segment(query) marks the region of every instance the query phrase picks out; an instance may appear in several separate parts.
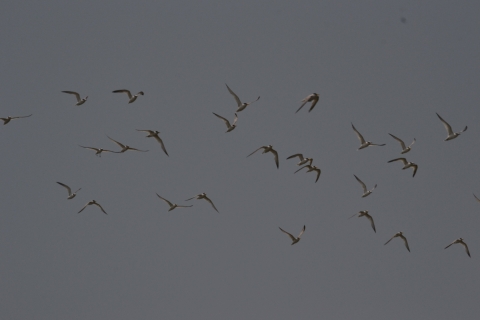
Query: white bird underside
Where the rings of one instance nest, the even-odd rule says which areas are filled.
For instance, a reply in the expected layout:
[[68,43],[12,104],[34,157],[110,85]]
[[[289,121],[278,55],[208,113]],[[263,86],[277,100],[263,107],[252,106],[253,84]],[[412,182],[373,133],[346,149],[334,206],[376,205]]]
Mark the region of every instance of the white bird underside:
[[239,112],[243,110],[249,105],[259,100],[260,99],[260,95],[256,100],[246,103],[242,103],[238,96],[233,92],[227,84],[226,85],[226,86],[231,95],[233,96],[237,103],[237,106],[238,108],[236,112]]
[[363,192],[362,198],[363,197],[367,197],[366,196],[370,195],[377,186],[377,183],[371,190],[367,190],[367,188],[365,184],[355,175],[354,176],[356,179],[361,185],[363,189],[364,194]]
[[225,132],[229,132],[235,129],[236,127],[236,123],[238,119],[237,113],[235,113],[235,117],[233,122],[231,125],[230,123],[227,119],[213,112],[212,112],[215,116],[223,120],[225,123],[227,127],[227,131]]
[[72,91],[61,91],[64,93],[76,95],[75,96],[77,100],[76,106],[77,104],[77,106],[81,105],[86,102],[86,101],[88,98],[88,96],[87,96],[84,98],[83,99],[81,98],[79,93]]
[[402,148],[402,150],[401,154],[404,154],[410,151],[411,150],[411,146],[415,143],[416,140],[415,137],[413,141],[407,148],[405,144],[401,139],[397,137],[392,134],[389,133],[389,135],[393,137],[393,138],[399,142]]
[[375,144],[369,141],[366,141],[360,133],[354,126],[352,122],[351,125],[357,136],[361,144],[359,148],[357,150],[363,149],[369,146],[384,146],[387,144]]
[[77,192],[82,189],[80,188],[73,193],[72,192],[70,187],[65,184],[61,183],[62,182],[58,182],[56,183],[66,188],[68,192],[68,198],[66,199],[71,199],[75,197]]
[[452,140],[453,139],[457,137],[462,133],[466,131],[468,127],[466,126],[462,131],[455,133],[453,131],[450,125],[437,113],[436,113],[439,119],[440,119],[444,126],[447,132],[447,137],[444,141]]

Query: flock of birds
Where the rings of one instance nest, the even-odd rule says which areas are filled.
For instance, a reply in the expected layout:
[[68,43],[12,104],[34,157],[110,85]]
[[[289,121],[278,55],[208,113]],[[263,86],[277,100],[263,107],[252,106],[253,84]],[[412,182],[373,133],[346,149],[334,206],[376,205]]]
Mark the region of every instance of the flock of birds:
[[[260,95],[257,99],[250,102],[241,102],[240,98],[226,85],[228,91],[234,98],[237,104],[237,108],[233,122],[231,123],[225,118],[215,113],[214,115],[224,121],[227,127],[227,133],[235,129],[238,118],[237,113],[242,111],[252,104],[260,99]],[[313,158],[304,157],[303,154],[298,153],[290,156],[286,159],[299,158],[297,165],[302,167],[294,172],[296,173],[306,168],[307,172],[316,172],[316,177],[315,184],[319,179],[321,174],[321,170],[312,164]],[[106,149],[79,145],[80,147],[95,151],[95,156],[101,157],[102,152],[121,153],[128,151],[148,152],[150,150],[142,150],[134,148],[115,140],[107,135],[110,140],[120,147],[120,151],[115,151]],[[438,117],[444,126],[447,132],[446,141],[454,139],[467,130],[467,125],[462,131],[454,132],[449,124],[437,113]],[[308,102],[312,102],[308,112],[311,112],[319,101],[319,94],[313,93],[301,100],[302,103],[295,113],[299,112]],[[274,159],[277,169],[279,168],[279,155],[272,145],[269,145],[260,147],[248,155],[247,158],[263,148],[262,154],[271,153],[274,155]],[[362,135],[355,127],[352,122],[352,128],[360,142],[359,150],[372,146],[385,146],[385,144],[377,144],[370,141],[366,141]],[[403,157],[388,160],[388,163],[400,161],[404,164],[402,170],[412,168],[414,178],[419,166]],[[160,132],[152,130],[143,130],[136,129],[137,131],[148,133],[147,138],[154,138],[160,145],[164,153],[169,156],[162,139],[159,137]],[[128,90],[122,89],[113,91],[113,93],[125,93],[128,97],[128,103],[133,103],[140,95],[144,95],[143,90],[134,95]],[[405,154],[412,150],[412,145],[416,142],[416,139],[407,147],[403,140],[389,133],[390,136],[399,142],[402,149],[401,154]],[[366,217],[370,222],[372,229],[376,232],[374,221],[368,210],[363,210],[353,215],[349,219],[356,216],[361,217]],[[169,207],[169,211],[179,208],[191,207],[194,205],[179,205],[168,200],[157,194],[156,195],[162,200],[167,203]],[[210,203],[210,204],[215,211],[219,212],[212,201],[204,192],[185,200],[189,201],[193,199],[203,199]],[[355,175],[354,176],[362,187],[363,191],[362,197],[368,197],[378,185],[369,190],[363,181]],[[305,225],[297,237],[286,231],[281,228],[279,228],[283,233],[287,234],[292,241],[292,245],[298,243],[305,230]],[[76,106],[82,105],[88,100],[88,96],[82,99],[79,93],[72,91],[61,91],[64,93],[74,95],[77,101]],[[406,248],[410,252],[409,245],[407,239],[402,232],[398,232],[391,237],[384,245],[388,244],[392,240],[397,237],[403,240]],[[88,206],[93,205],[97,206],[104,214],[108,214],[96,200],[90,200],[77,212],[80,213],[85,210]],[[67,189],[68,195],[67,200],[73,199],[81,188],[73,192],[69,186],[60,182],[56,182],[61,186]],[[468,247],[462,237],[454,241],[445,247],[445,250],[454,244],[460,244],[464,246],[468,256],[471,257]],[[32,116],[32,114],[25,116],[20,116],[1,118],[4,122],[4,126],[12,120],[26,118]],[[474,194],[475,199],[480,203],[480,199]]]

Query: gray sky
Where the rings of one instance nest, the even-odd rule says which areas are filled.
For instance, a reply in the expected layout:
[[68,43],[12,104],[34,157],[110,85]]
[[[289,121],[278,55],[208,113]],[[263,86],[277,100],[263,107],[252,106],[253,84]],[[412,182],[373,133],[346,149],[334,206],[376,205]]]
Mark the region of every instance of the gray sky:
[[[31,118],[14,120],[1,128],[0,145],[3,151],[0,229],[0,318],[5,319],[310,319],[477,319],[480,312],[479,242],[480,206],[471,193],[480,194],[478,163],[479,154],[480,4],[473,1],[243,1],[85,1],[67,4],[63,1],[8,1],[0,12],[2,117],[33,114]],[[420,165],[416,176],[390,160],[400,156],[400,146],[388,133],[416,143],[405,158]],[[212,111],[233,121],[236,105],[225,83],[244,101],[262,98],[238,114],[237,128],[229,133]],[[296,152],[311,157],[322,172],[317,184],[313,173],[295,173],[297,160],[285,160]],[[108,153],[99,158],[79,145],[119,150],[106,136],[150,152]],[[458,132],[468,124],[469,130],[453,141],[444,142],[447,133],[434,113],[438,112]],[[246,156],[260,146],[272,144],[280,156],[280,169],[276,168],[271,154]],[[315,91],[321,100],[310,114],[307,106],[295,115],[301,99]],[[163,153],[158,143],[134,129],[159,130],[170,157]],[[360,150],[351,121],[367,140],[388,145]],[[296,235],[305,224],[307,228],[300,242],[293,247],[278,226]],[[146,93],[130,105],[125,94],[110,93],[123,88]],[[375,220],[376,234],[366,218],[347,218],[361,210],[368,210]],[[192,208],[169,209],[154,193],[180,204],[193,204]],[[83,106],[75,106],[75,98],[62,92],[70,89],[90,98]],[[219,210],[217,214],[205,200],[183,201],[205,191]],[[353,173],[376,191],[365,199]],[[470,245],[471,259],[459,244],[442,249],[460,236]],[[382,245],[398,231],[403,231],[410,244],[410,254],[399,238]],[[71,201],[57,180],[82,191]],[[92,206],[76,214],[91,199],[97,200],[109,215]]]

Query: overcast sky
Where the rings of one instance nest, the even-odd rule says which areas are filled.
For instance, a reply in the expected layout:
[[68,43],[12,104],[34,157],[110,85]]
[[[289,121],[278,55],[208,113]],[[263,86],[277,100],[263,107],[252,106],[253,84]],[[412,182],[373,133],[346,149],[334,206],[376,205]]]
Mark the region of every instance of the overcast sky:
[[[309,319],[478,319],[480,288],[480,204],[472,195],[480,195],[478,162],[480,153],[480,3],[473,1],[106,1],[7,1],[0,12],[1,117],[34,115],[0,126],[2,157],[0,236],[0,319],[9,319]],[[261,99],[238,113],[237,127],[231,133],[212,111],[232,121],[237,104],[225,87],[226,82],[242,101]],[[398,162],[387,162],[401,156],[400,144],[387,134],[397,135],[408,144],[417,138],[406,158],[419,166],[415,177]],[[106,136],[148,152],[105,153],[100,157],[78,145],[119,150]],[[294,153],[302,153],[323,171],[317,184],[314,173],[297,172],[297,159],[285,160]],[[468,131],[445,143],[447,133],[435,113],[440,114],[457,132],[468,126]],[[170,156],[165,156],[158,143],[135,129],[158,130]],[[295,114],[303,98],[316,91],[321,99],[309,114],[309,104]],[[357,150],[360,145],[351,123],[370,141],[387,145]],[[281,161],[277,170],[272,153],[247,155],[265,145],[273,145]],[[111,92],[121,88],[146,93],[130,105],[125,94]],[[360,210],[368,210],[375,222],[376,234],[365,217],[347,219]],[[220,212],[218,213],[204,200],[183,201],[205,191]],[[306,232],[295,246],[279,227],[297,235],[305,224]],[[81,191],[71,201],[57,180]],[[65,90],[76,91],[89,99],[81,107]],[[471,259],[460,244],[443,248],[461,236],[470,247]],[[354,173],[375,191],[366,199]],[[194,206],[168,211],[168,206],[155,193],[177,204]],[[410,253],[398,237],[384,245],[399,230],[408,238]],[[92,205],[78,212],[92,198],[102,205],[108,216]]]

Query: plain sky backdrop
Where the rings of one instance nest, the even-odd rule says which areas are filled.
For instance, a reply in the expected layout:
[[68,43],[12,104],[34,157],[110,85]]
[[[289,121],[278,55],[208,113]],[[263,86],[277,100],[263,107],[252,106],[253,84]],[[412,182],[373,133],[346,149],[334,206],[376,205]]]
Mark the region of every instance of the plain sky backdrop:
[[[113,1],[5,1],[0,12],[0,117],[32,115],[0,127],[0,145],[2,153],[0,236],[0,319],[109,319],[116,320],[139,319],[477,319],[480,313],[480,205],[471,194],[480,195],[478,160],[480,153],[480,1],[429,1]],[[388,133],[416,143],[405,158],[420,165],[415,177],[399,163],[386,163],[400,156],[400,146]],[[212,111],[233,121],[236,103],[225,87],[226,82],[243,101],[259,100],[238,114],[237,128],[231,133]],[[314,173],[296,172],[298,159],[285,160],[296,152],[312,158],[323,173],[316,184]],[[77,145],[119,150],[106,136],[149,152],[104,153],[101,158]],[[455,140],[443,142],[447,135],[436,111],[458,132],[468,124],[468,130]],[[280,153],[280,169],[275,168],[272,154],[247,154],[269,143]],[[308,114],[309,104],[296,114],[301,99],[314,92],[321,94],[317,106]],[[165,155],[157,142],[134,129],[159,130],[170,157]],[[370,141],[387,145],[357,150],[359,144],[351,123]],[[111,93],[120,88],[146,92],[130,105],[126,95]],[[368,210],[376,222],[376,234],[366,218],[347,218],[361,210]],[[168,212],[168,207],[155,193],[179,204],[193,204],[193,208],[181,208]],[[205,191],[219,209],[219,214],[204,200],[183,201]],[[305,224],[306,232],[295,246],[278,227],[297,235]],[[376,190],[364,199],[354,174]],[[80,107],[64,90],[77,91],[89,100]],[[81,191],[71,201],[57,180]],[[443,248],[462,236],[470,247],[471,259],[459,244]],[[383,244],[400,230],[409,240],[410,253],[399,238]],[[92,198],[99,202],[109,215],[92,206],[78,212]]]

